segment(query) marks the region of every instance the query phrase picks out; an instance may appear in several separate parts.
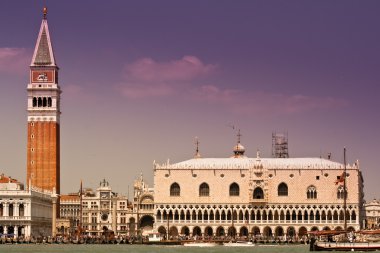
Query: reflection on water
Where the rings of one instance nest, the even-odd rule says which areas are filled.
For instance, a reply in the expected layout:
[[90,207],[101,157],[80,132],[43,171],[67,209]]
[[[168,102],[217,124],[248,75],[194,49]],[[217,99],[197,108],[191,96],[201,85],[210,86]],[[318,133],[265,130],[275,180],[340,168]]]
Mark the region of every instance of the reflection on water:
[[207,252],[211,253],[228,252],[239,252],[243,253],[247,252],[262,253],[271,253],[284,252],[305,253],[310,251],[308,245],[260,245],[253,247],[241,247],[235,248],[220,246],[205,248],[201,248],[178,246],[166,246],[144,245],[122,245],[124,244],[116,245],[64,245],[50,244],[30,245],[20,244],[18,245],[0,245],[0,252],[13,252],[22,253],[26,252],[35,253],[64,253],[68,252],[89,253],[117,253],[121,252],[136,253],[142,252],[147,253],[164,253],[179,252],[183,253],[198,252]]

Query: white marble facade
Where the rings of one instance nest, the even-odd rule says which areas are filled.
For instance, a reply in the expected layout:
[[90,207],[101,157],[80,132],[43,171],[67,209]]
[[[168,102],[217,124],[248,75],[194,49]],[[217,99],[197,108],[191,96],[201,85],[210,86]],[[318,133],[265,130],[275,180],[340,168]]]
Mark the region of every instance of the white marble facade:
[[49,192],[31,188],[24,190],[22,184],[13,179],[8,178],[1,174],[0,183],[0,235],[6,237],[22,237],[26,238],[35,237],[45,237],[51,235],[52,211],[52,207],[51,192]]
[[[198,153],[193,159],[177,163],[154,164],[155,218],[155,229],[162,233],[172,236],[181,235],[217,236],[234,235],[246,236],[250,235],[277,236],[302,236],[312,230],[344,229],[343,188],[343,182],[338,182],[344,170],[344,164],[327,159],[319,158],[261,158],[258,151],[256,158],[249,158],[244,155],[244,147],[239,143],[234,150],[234,156],[227,158],[201,158]],[[346,217],[348,229],[359,230],[361,223],[361,209],[363,201],[363,181],[358,160],[354,164],[346,166],[347,170],[346,184],[347,194],[347,212]]]

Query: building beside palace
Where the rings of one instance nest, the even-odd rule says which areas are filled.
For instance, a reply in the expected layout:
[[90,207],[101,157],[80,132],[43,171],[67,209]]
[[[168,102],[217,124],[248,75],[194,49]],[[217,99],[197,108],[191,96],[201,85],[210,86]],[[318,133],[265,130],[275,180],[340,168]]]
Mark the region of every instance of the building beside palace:
[[0,235],[4,235],[10,237],[19,237],[30,238],[31,236],[38,237],[45,237],[51,235],[52,227],[52,192],[31,187],[24,190],[24,185],[16,180],[1,174],[0,177]]
[[60,197],[60,217],[61,218],[57,219],[56,230],[58,235],[74,235],[78,233],[78,227],[80,224],[80,215],[81,217],[80,210],[81,212],[80,205],[80,192],[75,193],[63,194]]
[[[233,149],[233,156],[226,158],[202,158],[197,150],[195,157],[189,160],[172,164],[168,162],[164,164],[154,163],[154,197],[155,228],[158,232],[172,236],[181,235],[189,235],[216,236],[231,235],[246,236],[250,235],[277,236],[296,236],[301,237],[309,231],[340,229],[344,228],[344,189],[341,182],[344,169],[344,164],[327,159],[317,157],[307,158],[262,158],[259,151],[254,158],[245,157],[245,147],[240,143],[240,133],[237,145]],[[346,166],[347,211],[346,216],[348,230],[359,230],[362,218],[360,215],[363,202],[363,180],[358,160],[351,165]]]
[[[131,229],[136,228],[135,232],[131,230],[131,235],[145,235],[150,232],[154,231],[154,221],[155,223],[154,214],[154,189],[149,187],[147,183],[143,179],[142,173],[139,178],[134,181],[134,186],[133,209],[133,217],[130,218],[130,224]],[[134,227],[133,224],[137,224]]]
[[[75,235],[81,225],[83,232],[89,235],[101,235],[106,231],[113,231],[115,235],[122,235],[135,236],[153,231],[154,215],[154,204],[153,189],[148,187],[142,176],[134,181],[133,202],[129,201],[127,197],[114,192],[109,184],[105,179],[101,181],[98,188],[94,191],[88,188],[82,190],[82,199],[79,192],[60,196],[60,216],[62,218],[57,220],[57,230],[59,234],[70,235]],[[82,217],[82,223],[80,223],[80,217]],[[82,209],[80,208],[82,202]]]
[[378,229],[380,226],[380,201],[375,199],[372,200],[372,201],[368,203],[364,203],[365,221],[365,228],[370,229]]

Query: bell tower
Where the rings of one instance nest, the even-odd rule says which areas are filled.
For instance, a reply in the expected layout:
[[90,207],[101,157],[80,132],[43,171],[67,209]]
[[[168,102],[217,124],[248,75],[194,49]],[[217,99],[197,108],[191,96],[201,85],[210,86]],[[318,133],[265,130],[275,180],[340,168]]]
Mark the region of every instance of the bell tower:
[[52,46],[47,19],[47,8],[43,8],[43,17],[30,67],[30,79],[27,88],[27,117],[28,125],[27,148],[27,185],[50,191],[55,191],[58,195],[60,192],[60,98],[61,90],[58,84],[58,73],[59,69],[56,63]]

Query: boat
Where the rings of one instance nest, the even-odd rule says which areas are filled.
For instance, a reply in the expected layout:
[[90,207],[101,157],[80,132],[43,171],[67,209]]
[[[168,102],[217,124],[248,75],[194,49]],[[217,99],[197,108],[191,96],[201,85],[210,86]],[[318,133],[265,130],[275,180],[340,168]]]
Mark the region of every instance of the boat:
[[213,242],[186,242],[182,245],[184,246],[191,247],[212,247],[217,246],[217,243]]
[[251,241],[237,241],[235,242],[231,241],[229,242],[223,243],[224,246],[231,247],[251,247],[256,245]]
[[[380,250],[380,230],[374,231],[358,231],[360,232],[347,231],[347,225],[346,216],[344,216],[344,230],[336,231],[317,231],[308,233],[313,235],[310,241],[310,251],[373,251]],[[344,147],[344,171],[340,179],[336,183],[343,182],[343,189],[346,189],[346,150]],[[346,210],[346,200],[348,194],[344,193],[344,198],[343,209]]]
[[310,246],[310,250],[313,251],[373,251],[380,250],[380,242],[366,241],[357,241],[353,240],[343,241],[317,241],[311,240]]

